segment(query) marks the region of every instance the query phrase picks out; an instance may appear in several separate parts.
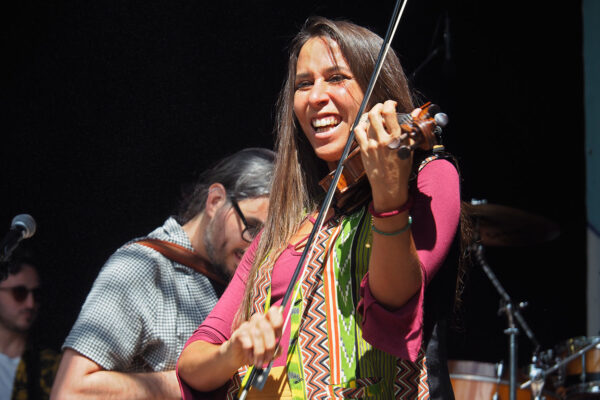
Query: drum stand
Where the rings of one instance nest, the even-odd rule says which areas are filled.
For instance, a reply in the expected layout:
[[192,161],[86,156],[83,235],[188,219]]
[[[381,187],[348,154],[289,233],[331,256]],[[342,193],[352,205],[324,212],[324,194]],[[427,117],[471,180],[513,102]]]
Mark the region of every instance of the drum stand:
[[532,388],[532,392],[536,399],[540,399],[540,395],[542,391],[545,380],[547,376],[555,371],[562,366],[570,362],[579,357],[584,356],[585,353],[594,347],[600,344],[600,338],[596,338],[590,342],[590,343],[571,355],[557,362],[552,366],[546,369],[544,369],[538,366],[539,363],[537,357],[534,355],[532,364],[529,371],[530,380],[522,384],[520,388],[524,389],[531,385]]
[[[526,305],[521,302],[518,307],[515,307],[510,297],[497,278],[483,257],[483,247],[479,242],[479,238],[476,238],[475,243],[471,246],[477,261],[481,266],[501,297],[501,305],[499,310],[499,314],[505,313],[507,318],[508,328],[503,332],[509,336],[509,368],[510,378],[509,382],[510,396],[510,400],[516,400],[517,388],[517,338],[519,331],[517,324],[515,323],[515,319],[523,329],[529,338],[535,346],[535,353],[536,355],[540,347],[533,333],[520,313],[519,309]],[[476,219],[476,227],[475,232],[478,232],[478,222]]]
[[[504,333],[509,335],[509,342],[510,400],[516,400],[517,386],[517,336],[519,332],[518,325],[523,329],[535,347],[533,358],[533,364],[530,368],[530,381],[520,387],[532,386],[532,393],[536,399],[540,399],[546,375],[577,356],[576,354],[562,361],[548,370],[544,370],[538,366],[544,365],[539,356],[540,346],[531,330],[520,313],[520,309],[524,308],[525,304],[520,302],[516,307],[483,257],[483,245],[490,246],[519,246],[538,243],[555,239],[560,234],[557,224],[543,217],[505,206],[489,204],[484,200],[471,200],[471,203],[464,202],[463,205],[474,222],[474,239],[470,249],[472,253],[500,295],[501,299],[499,314],[506,314],[508,326]],[[593,346],[587,347],[578,353],[583,353]]]

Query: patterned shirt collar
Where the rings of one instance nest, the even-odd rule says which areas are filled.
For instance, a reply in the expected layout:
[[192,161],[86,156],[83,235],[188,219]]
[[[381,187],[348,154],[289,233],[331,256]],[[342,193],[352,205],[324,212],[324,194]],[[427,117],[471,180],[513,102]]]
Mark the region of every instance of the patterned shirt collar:
[[166,220],[162,226],[158,228],[149,235],[149,237],[153,237],[153,234],[158,231],[161,231],[162,235],[166,236],[166,239],[162,237],[157,237],[178,244],[187,248],[191,250],[194,250],[191,243],[189,238],[181,225],[171,216]]
[[[149,234],[147,237],[171,242],[184,247],[190,250],[194,251],[189,238],[181,225],[176,220],[172,215],[164,222],[162,226],[157,228]],[[188,273],[193,270],[186,266],[177,263],[173,263],[175,269],[185,271]]]

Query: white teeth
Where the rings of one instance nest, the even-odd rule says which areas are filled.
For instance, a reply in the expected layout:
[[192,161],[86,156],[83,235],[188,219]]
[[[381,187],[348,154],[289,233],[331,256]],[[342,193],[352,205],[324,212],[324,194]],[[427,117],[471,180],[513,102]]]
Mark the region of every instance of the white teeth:
[[333,126],[338,125],[340,121],[338,117],[332,116],[327,117],[318,119],[314,119],[312,122],[312,126],[315,128],[319,128],[327,126]]

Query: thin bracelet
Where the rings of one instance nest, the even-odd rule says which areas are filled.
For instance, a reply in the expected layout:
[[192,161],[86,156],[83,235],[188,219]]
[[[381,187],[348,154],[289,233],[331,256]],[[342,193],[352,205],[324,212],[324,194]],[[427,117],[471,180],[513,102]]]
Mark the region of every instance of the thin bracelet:
[[408,219],[408,221],[406,225],[400,229],[396,231],[390,232],[385,232],[380,230],[376,228],[374,224],[372,224],[372,230],[377,233],[381,235],[388,236],[395,236],[403,233],[409,229],[412,223],[412,218],[409,214]]
[[409,196],[406,202],[401,206],[397,209],[389,211],[383,212],[378,212],[374,210],[374,206],[372,200],[369,204],[368,209],[370,213],[373,217],[380,218],[385,218],[397,215],[405,211],[410,209],[412,205],[412,196]]

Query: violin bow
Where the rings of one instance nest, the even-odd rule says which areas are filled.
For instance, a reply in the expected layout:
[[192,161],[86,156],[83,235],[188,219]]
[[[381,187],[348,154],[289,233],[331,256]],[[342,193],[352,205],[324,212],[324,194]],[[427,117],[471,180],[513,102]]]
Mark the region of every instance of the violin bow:
[[[369,83],[353,124],[350,133],[331,183],[298,263],[282,300],[281,309],[285,308],[292,294],[297,279],[301,271],[306,271],[304,267],[316,244],[315,237],[322,228],[325,216],[331,204],[338,183],[353,142],[355,134],[354,130],[365,110],[379,75],[408,0],[396,0],[395,7],[378,56],[375,68],[371,76]],[[245,400],[250,388],[254,387],[259,390],[263,388],[273,364],[272,359],[266,368],[252,367],[248,378],[244,379],[238,400]],[[287,328],[291,314],[291,308],[285,319],[282,332]],[[296,299],[300,285],[298,285],[294,295],[294,300]],[[277,346],[279,346],[280,336]]]

